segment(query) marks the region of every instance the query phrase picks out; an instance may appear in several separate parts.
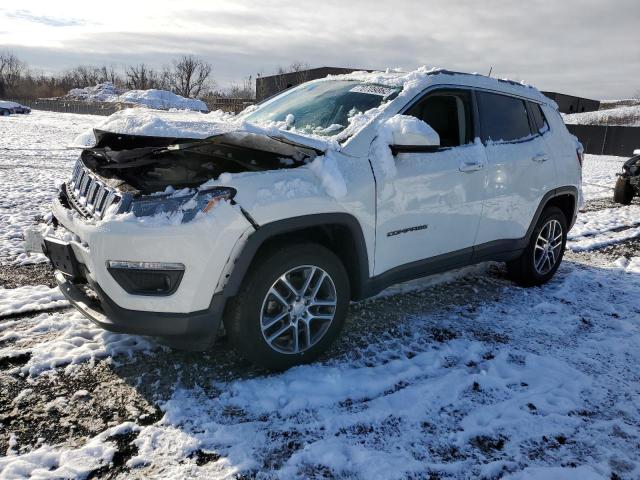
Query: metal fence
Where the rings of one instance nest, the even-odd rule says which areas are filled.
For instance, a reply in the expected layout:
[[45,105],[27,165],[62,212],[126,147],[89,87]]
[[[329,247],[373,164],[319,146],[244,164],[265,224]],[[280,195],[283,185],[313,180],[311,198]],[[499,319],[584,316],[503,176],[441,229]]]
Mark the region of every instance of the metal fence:
[[640,148],[640,127],[628,126],[586,125],[572,125],[570,124],[566,126],[570,132],[578,138],[583,145],[586,153],[600,155],[631,156],[635,150]]
[[40,110],[69,113],[100,115],[108,116],[118,111],[131,106],[130,104],[120,103],[98,102],[89,102],[73,100],[59,99],[15,99],[14,101],[36,110]]
[[[41,110],[58,112],[99,115],[103,115],[107,116],[125,108],[136,107],[136,105],[124,103],[104,102],[89,102],[76,100],[60,99],[19,99],[11,99],[11,100],[36,110]],[[204,100],[210,111],[221,110],[227,112],[238,113],[248,106],[255,103],[254,99],[234,98],[211,97]]]
[[204,101],[207,105],[210,111],[221,110],[227,112],[231,112],[236,114],[243,110],[248,106],[255,104],[255,99],[239,98],[211,97],[204,98]]

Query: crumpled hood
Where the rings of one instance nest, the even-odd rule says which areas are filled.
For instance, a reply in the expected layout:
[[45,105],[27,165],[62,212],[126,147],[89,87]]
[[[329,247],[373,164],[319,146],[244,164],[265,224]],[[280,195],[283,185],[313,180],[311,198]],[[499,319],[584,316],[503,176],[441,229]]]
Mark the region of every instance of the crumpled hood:
[[106,118],[103,122],[84,132],[74,139],[72,147],[91,148],[98,146],[107,134],[114,134],[128,138],[136,138],[140,141],[147,137],[149,143],[166,143],[160,139],[166,139],[168,144],[188,140],[200,140],[221,135],[233,137],[240,136],[251,139],[253,143],[260,143],[256,138],[263,137],[262,143],[269,144],[268,139],[292,145],[310,148],[318,152],[323,152],[336,143],[332,140],[302,135],[273,126],[265,127],[246,122],[232,114],[218,111],[207,114],[198,112],[184,111],[158,111],[140,108],[129,108],[116,113]]

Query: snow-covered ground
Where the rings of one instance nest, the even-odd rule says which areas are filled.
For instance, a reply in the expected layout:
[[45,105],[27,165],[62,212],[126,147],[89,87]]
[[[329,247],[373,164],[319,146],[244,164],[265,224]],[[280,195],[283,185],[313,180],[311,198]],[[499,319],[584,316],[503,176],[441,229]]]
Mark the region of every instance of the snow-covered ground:
[[[640,202],[623,208],[608,201],[623,158],[587,155],[583,171],[587,204],[570,235],[565,261],[553,281],[541,288],[521,289],[505,279],[502,266],[485,265],[395,287],[376,298],[353,305],[343,335],[323,361],[277,374],[266,374],[245,364],[224,342],[205,354],[174,352],[146,338],[104,332],[70,309],[55,290],[34,284],[0,289],[0,478],[154,478],[250,478],[477,479],[640,479]],[[78,152],[61,148],[100,118],[38,111],[29,116],[3,118],[0,146],[0,263],[9,268],[35,269],[23,251],[18,235],[44,213],[56,184],[67,177]]]

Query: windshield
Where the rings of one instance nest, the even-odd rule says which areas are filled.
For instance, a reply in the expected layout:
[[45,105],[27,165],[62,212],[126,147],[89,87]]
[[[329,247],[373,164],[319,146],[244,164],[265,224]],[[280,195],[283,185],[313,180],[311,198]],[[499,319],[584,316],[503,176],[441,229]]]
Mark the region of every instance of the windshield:
[[253,123],[261,123],[282,122],[289,128],[293,127],[298,132],[329,136],[336,135],[347,127],[351,118],[355,115],[380,106],[384,102],[388,101],[396,97],[400,91],[399,87],[389,87],[346,80],[309,83],[271,101],[248,115],[245,119]]

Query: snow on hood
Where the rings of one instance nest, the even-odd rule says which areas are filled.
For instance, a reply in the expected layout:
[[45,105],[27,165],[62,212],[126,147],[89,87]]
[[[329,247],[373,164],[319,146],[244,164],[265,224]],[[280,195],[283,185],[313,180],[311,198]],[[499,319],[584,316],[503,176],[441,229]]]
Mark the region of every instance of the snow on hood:
[[119,111],[108,117],[101,123],[77,136],[74,140],[72,146],[82,148],[90,148],[96,145],[94,129],[124,135],[175,138],[202,139],[233,132],[246,133],[266,136],[279,139],[291,144],[305,146],[320,151],[339,147],[336,141],[329,138],[304,135],[282,129],[280,124],[260,126],[244,121],[240,118],[230,113],[219,111],[207,113],[184,111],[161,111],[131,108]]

